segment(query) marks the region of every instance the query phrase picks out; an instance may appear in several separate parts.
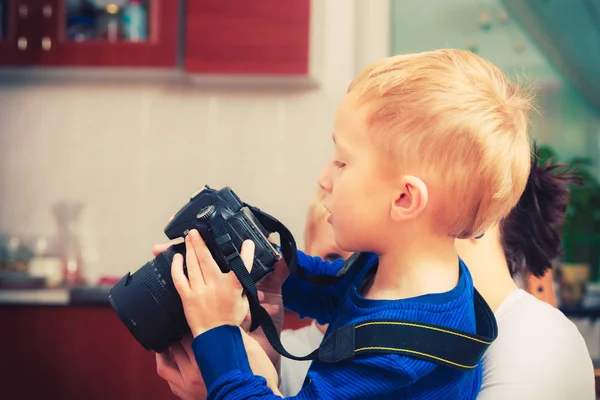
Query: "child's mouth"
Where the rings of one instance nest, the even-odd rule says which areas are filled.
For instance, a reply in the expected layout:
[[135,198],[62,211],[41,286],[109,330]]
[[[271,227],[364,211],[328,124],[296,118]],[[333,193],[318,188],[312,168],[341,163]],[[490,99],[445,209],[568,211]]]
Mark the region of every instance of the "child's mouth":
[[330,225],[332,223],[333,219],[333,217],[331,212],[325,205],[325,208],[329,214],[329,216],[327,217],[327,221]]

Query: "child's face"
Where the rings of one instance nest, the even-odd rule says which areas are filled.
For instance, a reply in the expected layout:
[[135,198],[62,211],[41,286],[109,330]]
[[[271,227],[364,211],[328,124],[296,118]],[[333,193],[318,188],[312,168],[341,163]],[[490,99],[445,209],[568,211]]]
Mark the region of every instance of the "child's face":
[[320,257],[321,258],[328,261],[333,261],[337,259],[346,259],[352,254],[339,248],[335,240],[333,230],[330,224],[328,224],[326,218],[322,218],[317,222],[313,228],[312,234],[309,241],[307,241],[305,249],[307,254]]
[[337,112],[334,131],[335,152],[332,161],[326,166],[319,179],[319,184],[326,193],[324,203],[331,215],[328,220],[332,224],[336,242],[341,249],[348,251],[376,251],[382,245],[381,241],[389,222],[391,199],[390,185],[380,160],[381,152],[376,149],[369,137],[366,113],[363,106],[359,108],[353,96],[349,94],[344,98]]

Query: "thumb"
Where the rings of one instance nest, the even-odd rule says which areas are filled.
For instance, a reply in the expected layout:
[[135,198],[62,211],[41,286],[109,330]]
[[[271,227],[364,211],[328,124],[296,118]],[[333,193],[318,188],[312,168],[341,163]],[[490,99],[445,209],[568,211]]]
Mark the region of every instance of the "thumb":
[[251,240],[247,240],[243,242],[242,247],[240,252],[240,256],[243,260],[244,264],[249,272],[252,270],[253,263],[254,257],[255,244]]

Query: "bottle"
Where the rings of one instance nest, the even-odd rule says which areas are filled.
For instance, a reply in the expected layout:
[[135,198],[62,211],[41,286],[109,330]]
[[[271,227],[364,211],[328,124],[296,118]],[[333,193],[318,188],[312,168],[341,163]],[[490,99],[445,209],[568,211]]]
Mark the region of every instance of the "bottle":
[[83,208],[82,203],[72,202],[59,203],[54,207],[54,211],[57,222],[58,228],[57,242],[59,251],[63,264],[63,273],[64,283],[68,286],[76,286],[85,284],[83,273],[83,261],[80,243],[80,239],[78,221]]
[[55,248],[53,248],[52,243],[47,237],[37,237],[32,245],[35,257],[29,261],[29,275],[35,277],[41,277],[46,279],[46,286],[52,288],[60,286],[63,282],[63,262],[61,258],[57,253]]
[[147,12],[141,0],[130,0],[129,4],[125,9],[122,15],[123,29],[123,35],[125,40],[132,41],[144,41],[148,39]]

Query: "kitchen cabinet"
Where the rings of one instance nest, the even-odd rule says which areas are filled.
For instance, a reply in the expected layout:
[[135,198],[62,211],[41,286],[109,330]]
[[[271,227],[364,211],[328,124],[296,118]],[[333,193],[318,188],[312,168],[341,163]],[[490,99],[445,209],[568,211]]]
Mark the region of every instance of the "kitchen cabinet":
[[188,0],[186,12],[185,69],[188,73],[251,75],[307,75],[309,66],[310,0],[262,0],[258,1],[236,0]]
[[[176,399],[165,382],[157,374],[154,354],[144,349],[131,335],[108,304],[88,305],[0,304],[0,352],[2,359],[0,366],[0,398],[14,400],[44,399],[49,400],[81,399],[90,400],[161,400]],[[308,323],[310,320],[299,320],[295,314],[286,312],[285,328],[297,328]]]
[[261,0],[255,3],[244,0],[187,0],[183,2],[176,0],[1,0],[0,66],[146,68],[151,67],[174,68],[178,66],[179,44],[182,43],[183,69],[190,74],[308,76],[311,0]]
[[177,66],[178,40],[178,29],[180,2],[175,0],[0,0],[5,10],[5,34],[0,42],[0,65],[6,66],[79,67],[173,67]]
[[35,64],[37,55],[31,40],[39,26],[39,21],[36,16],[29,13],[29,6],[35,0],[0,0],[0,65],[11,66],[19,66]]

